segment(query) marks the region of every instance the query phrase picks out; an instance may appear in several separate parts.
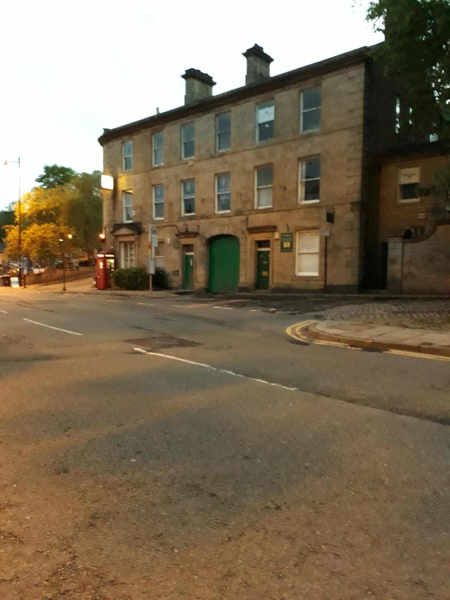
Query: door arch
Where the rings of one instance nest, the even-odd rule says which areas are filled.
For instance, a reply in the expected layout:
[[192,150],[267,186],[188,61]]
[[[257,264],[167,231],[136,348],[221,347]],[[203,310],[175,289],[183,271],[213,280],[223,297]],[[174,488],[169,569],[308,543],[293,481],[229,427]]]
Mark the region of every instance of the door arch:
[[209,291],[215,293],[230,293],[237,292],[239,287],[240,244],[237,237],[230,235],[219,235],[210,239],[209,248]]

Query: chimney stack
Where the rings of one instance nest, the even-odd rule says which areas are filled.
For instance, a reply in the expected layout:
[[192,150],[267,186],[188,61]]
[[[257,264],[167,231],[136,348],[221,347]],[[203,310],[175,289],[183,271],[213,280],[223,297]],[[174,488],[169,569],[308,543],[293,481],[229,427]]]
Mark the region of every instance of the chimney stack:
[[248,85],[257,84],[270,79],[270,64],[273,60],[264,50],[261,46],[255,44],[253,47],[248,49],[243,55],[247,60],[247,71],[245,83]]
[[182,77],[186,81],[185,94],[185,106],[192,103],[212,96],[212,89],[214,85],[216,85],[211,76],[197,69],[189,68]]

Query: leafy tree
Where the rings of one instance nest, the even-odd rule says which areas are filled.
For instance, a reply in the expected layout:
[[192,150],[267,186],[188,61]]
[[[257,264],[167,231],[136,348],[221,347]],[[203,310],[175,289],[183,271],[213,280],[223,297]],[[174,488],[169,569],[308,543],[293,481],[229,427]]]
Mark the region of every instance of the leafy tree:
[[73,169],[55,164],[53,165],[44,165],[44,173],[36,178],[36,182],[44,189],[49,189],[69,184],[77,174]]
[[80,248],[92,257],[95,249],[98,245],[98,234],[102,228],[102,201],[99,184],[100,176],[100,171],[94,171],[92,174],[82,173],[73,180],[74,191],[70,206],[68,219],[75,238]]
[[433,181],[431,185],[426,187],[421,187],[419,190],[420,195],[427,196],[431,196],[436,199],[437,202],[433,208],[433,213],[436,219],[446,218],[450,210],[450,159],[446,164],[435,173]]
[[439,129],[438,121],[441,114],[441,128],[447,129],[450,116],[450,0],[378,0],[370,3],[366,19],[373,23],[376,30],[385,33],[385,43],[376,53],[376,58],[382,62],[389,76],[401,78],[405,82],[406,97],[414,112],[418,133],[430,133]]
[[5,234],[4,227],[8,225],[12,225],[14,222],[14,211],[12,210],[3,210],[5,211],[0,211],[0,243],[4,242]]

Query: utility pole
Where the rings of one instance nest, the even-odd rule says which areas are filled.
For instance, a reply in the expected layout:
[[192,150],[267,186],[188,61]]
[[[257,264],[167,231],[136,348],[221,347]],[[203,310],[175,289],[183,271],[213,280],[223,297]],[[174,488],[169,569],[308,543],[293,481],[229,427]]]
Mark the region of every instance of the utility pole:
[[12,161],[4,160],[4,166],[8,166],[10,162],[18,165],[19,175],[19,186],[18,209],[18,261],[19,287],[22,283],[22,268],[21,245],[21,231],[22,227],[21,220],[21,160],[19,156],[17,161]]

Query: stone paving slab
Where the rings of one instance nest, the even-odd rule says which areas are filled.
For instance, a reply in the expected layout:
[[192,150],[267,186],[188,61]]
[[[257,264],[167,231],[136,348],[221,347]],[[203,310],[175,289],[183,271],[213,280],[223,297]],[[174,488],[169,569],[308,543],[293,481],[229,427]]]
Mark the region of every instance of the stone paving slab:
[[424,329],[413,328],[407,329],[399,327],[374,327],[368,324],[366,329],[361,329],[361,323],[340,323],[339,321],[327,320],[313,324],[308,327],[308,332],[315,338],[326,341],[333,341],[361,347],[384,350],[391,349],[450,357],[450,332],[437,333]]

